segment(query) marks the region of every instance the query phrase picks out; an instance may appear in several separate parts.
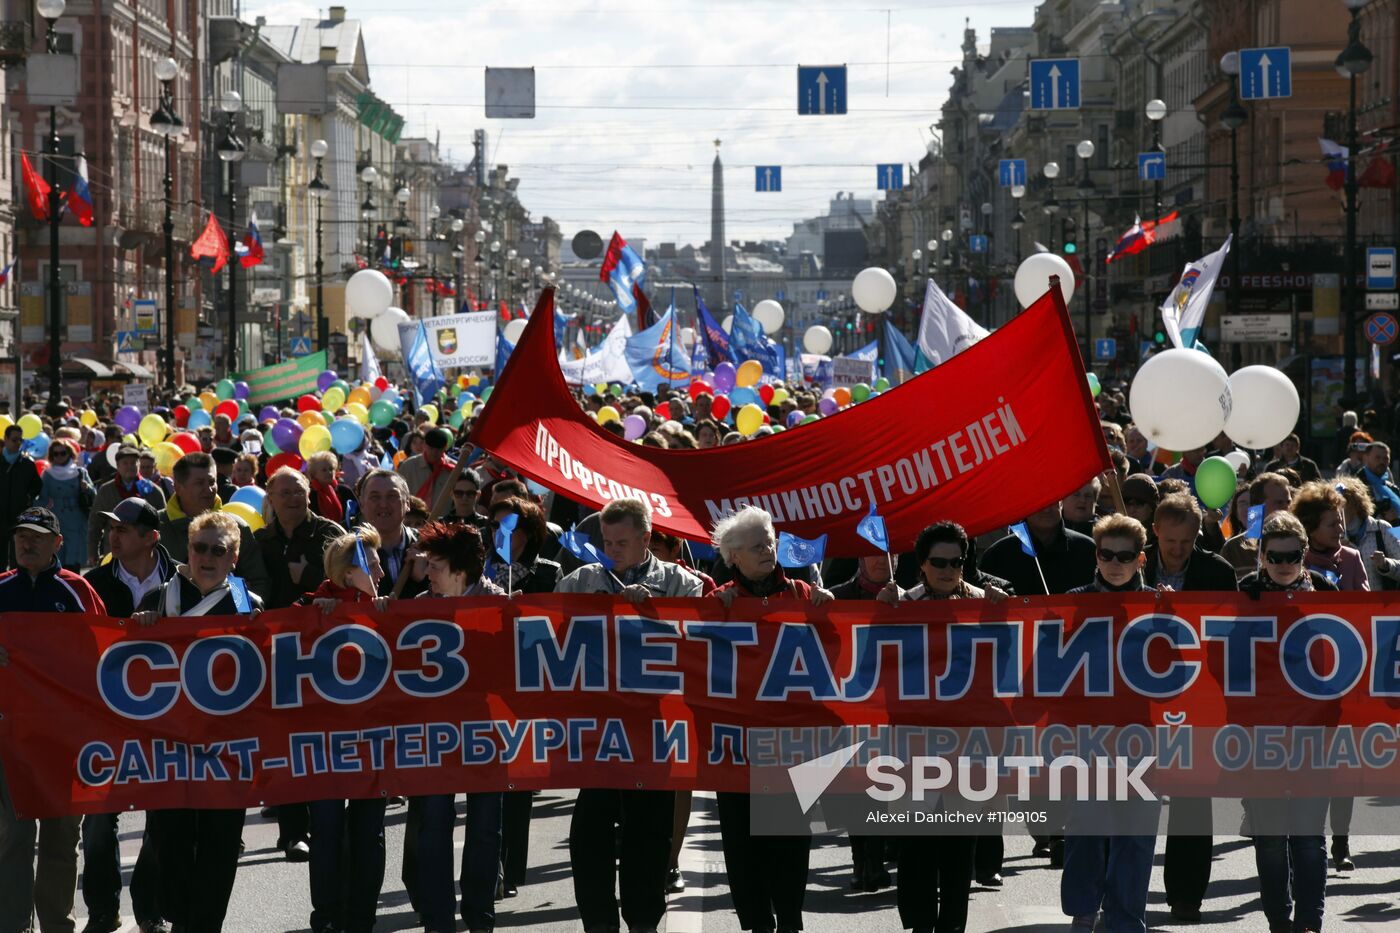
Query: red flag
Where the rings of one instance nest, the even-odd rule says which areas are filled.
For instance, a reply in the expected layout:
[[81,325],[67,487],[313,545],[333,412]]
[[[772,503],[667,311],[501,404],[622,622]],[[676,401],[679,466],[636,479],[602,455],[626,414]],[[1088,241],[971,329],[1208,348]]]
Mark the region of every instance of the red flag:
[[1394,187],[1396,176],[1395,168],[1388,158],[1383,155],[1378,155],[1372,159],[1358,180],[1358,186],[1386,189]]
[[204,230],[191,247],[191,257],[210,268],[212,273],[217,275],[228,261],[229,255],[229,247],[227,237],[211,212]]
[[49,204],[50,186],[33,168],[26,154],[21,152],[22,174],[31,212],[37,220],[44,221],[49,220]]
[[512,319],[512,315],[505,301],[501,299],[500,304],[500,313],[502,320],[509,321]]
[[368,268],[368,262],[362,257],[357,252],[354,256],[354,261],[358,270]]

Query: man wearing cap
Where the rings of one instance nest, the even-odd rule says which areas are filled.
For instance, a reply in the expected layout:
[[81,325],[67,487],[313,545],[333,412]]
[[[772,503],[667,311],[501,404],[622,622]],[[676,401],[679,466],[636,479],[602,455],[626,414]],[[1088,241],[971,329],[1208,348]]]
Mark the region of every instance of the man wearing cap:
[[231,501],[232,496],[237,490],[232,478],[233,466],[241,451],[225,446],[216,445],[210,452],[216,468],[216,488],[218,496],[225,502]]
[[[115,618],[130,618],[147,594],[158,589],[176,573],[176,563],[160,543],[160,514],[147,499],[132,497],[123,499],[108,511],[93,511],[94,520],[101,517],[107,530],[110,558],[84,575],[106,605],[108,614]],[[89,917],[88,930],[114,931],[120,928],[121,871],[118,838],[118,814],[88,814],[82,824],[83,875],[82,890]],[[161,918],[156,898],[157,873],[155,843],[144,835],[131,880],[132,907],[140,930],[160,929]]]
[[35,461],[21,450],[23,443],[23,432],[17,425],[11,424],[4,430],[3,448],[0,452],[0,539],[7,543],[1,560],[5,567],[15,566],[9,559],[8,542],[18,514],[30,506],[41,491],[42,483]]
[[88,529],[88,553],[98,560],[107,549],[104,540],[104,533],[107,529],[110,515],[119,503],[130,498],[138,498],[148,503],[158,514],[165,509],[167,500],[163,491],[157,484],[141,477],[139,471],[139,449],[129,445],[119,445],[116,455],[116,476],[100,486],[94,498]]
[[[163,542],[172,558],[181,563],[188,561],[188,529],[194,517],[209,511],[223,511],[223,501],[216,493],[217,487],[212,457],[208,453],[194,452],[179,458],[173,468],[174,494],[167,502],[160,529]],[[260,597],[269,592],[270,586],[260,548],[249,526],[242,519],[235,516],[240,528],[240,542],[235,574],[243,579],[248,589]]]
[[[28,931],[35,914],[42,930],[72,930],[80,821],[77,816],[22,821],[15,814],[0,763],[0,930]],[[57,559],[63,541],[57,516],[45,508],[33,507],[21,511],[13,521],[13,534],[16,569],[0,576],[0,603],[6,611],[23,612],[106,614],[106,607],[93,587],[79,575],[61,567]],[[11,659],[5,645],[0,644],[0,668],[8,665]],[[35,869],[35,840],[38,844],[37,873]]]
[[448,479],[456,463],[444,454],[452,438],[451,433],[440,427],[427,432],[423,453],[405,459],[398,467],[398,471],[408,485],[410,492],[427,503],[431,509],[447,485]]

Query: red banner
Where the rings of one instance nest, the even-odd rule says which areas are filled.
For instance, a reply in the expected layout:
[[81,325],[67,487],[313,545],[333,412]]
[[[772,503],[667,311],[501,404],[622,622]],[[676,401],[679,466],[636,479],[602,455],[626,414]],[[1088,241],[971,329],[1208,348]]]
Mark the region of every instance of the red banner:
[[828,555],[868,554],[872,547],[855,534],[856,524],[874,506],[884,518],[892,550],[908,550],[921,529],[936,519],[958,520],[973,536],[1014,522],[1078,488],[1110,464],[1073,331],[1057,288],[989,337],[940,366],[873,399],[818,422],[752,442],[700,451],[665,450],[628,443],[604,430],[582,411],[560,373],[553,341],[553,290],[545,291],[476,426],[471,439],[523,474],[575,500],[599,507],[616,498],[637,497],[651,504],[655,526],[693,540],[706,540],[716,520],[750,503],[769,511],[777,528],[809,539],[829,534]]
[[400,602],[387,612],[283,610],[245,618],[166,620],[146,629],[103,617],[9,614],[0,619],[0,640],[13,659],[0,673],[0,752],[16,809],[24,817],[179,806],[241,807],[304,800],[477,790],[604,786],[742,790],[766,748],[748,729],[809,730],[810,755],[854,737],[891,750],[905,740],[874,731],[911,729],[940,753],[1064,755],[1072,730],[1106,730],[1077,738],[1115,753],[1154,754],[1189,785],[1260,792],[1260,773],[1287,777],[1279,787],[1297,789],[1309,770],[1333,792],[1400,791],[1396,707],[1400,700],[1400,622],[1374,593],[1251,599],[1229,595],[1151,594],[913,603],[836,602],[819,609],[789,600],[741,600],[727,613],[716,599],[658,600],[638,608],[602,595]]

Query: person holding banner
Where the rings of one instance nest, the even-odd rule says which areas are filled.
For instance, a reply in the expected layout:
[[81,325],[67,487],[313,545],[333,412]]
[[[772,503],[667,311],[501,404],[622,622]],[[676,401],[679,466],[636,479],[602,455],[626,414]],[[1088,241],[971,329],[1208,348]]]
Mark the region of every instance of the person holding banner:
[[[159,901],[163,915],[178,929],[201,933],[221,930],[236,876],[245,811],[241,809],[174,809],[151,811],[148,816],[156,842],[160,870]],[[175,575],[161,587],[147,594],[133,620],[139,625],[151,625],[164,617],[257,615],[263,603],[233,571],[239,560],[241,538],[246,526],[233,516],[216,511],[203,511],[188,524],[188,563],[180,565]]]
[[[379,467],[362,478],[357,494],[363,522],[373,525],[380,537],[379,558],[385,574],[379,585],[380,595],[410,598],[426,590],[426,564],[417,551],[417,532],[405,525],[411,495],[407,485],[399,473]],[[405,576],[401,585],[399,576]]]
[[1067,528],[1063,522],[1060,502],[1055,501],[1027,517],[1024,523],[1032,542],[1029,548],[1014,533],[1003,537],[990,546],[978,562],[982,571],[1009,581],[1018,596],[1061,594],[1090,582],[1094,572],[1095,547],[1090,537]]

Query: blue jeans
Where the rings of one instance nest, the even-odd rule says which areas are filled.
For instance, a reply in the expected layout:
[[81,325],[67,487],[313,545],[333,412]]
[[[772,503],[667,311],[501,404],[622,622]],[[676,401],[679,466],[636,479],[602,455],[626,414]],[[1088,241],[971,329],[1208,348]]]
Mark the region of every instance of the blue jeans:
[[[1102,909],[1107,930],[1111,933],[1143,933],[1146,928],[1147,899],[1156,839],[1154,824],[1160,811],[1160,802],[1105,803],[1077,801],[1071,804],[1066,826],[1064,867],[1061,882],[1062,910],[1071,917],[1095,915]],[[1112,835],[1084,835],[1085,826],[1116,833]]]
[[[503,794],[499,792],[466,794],[466,836],[459,882],[462,896],[461,914],[469,930],[493,929],[495,921],[495,894],[500,874]],[[425,930],[455,931],[456,900],[452,891],[453,859],[452,835],[456,812],[453,795],[430,795],[418,799],[422,814],[417,839],[416,897]]]
[[[312,907],[311,930],[345,930],[351,933],[370,933],[375,923],[378,897],[382,888],[386,861],[384,824],[385,798],[369,798],[348,801],[330,800],[311,802],[309,810],[312,845],[309,869]],[[343,853],[342,840],[349,844]]]
[[1329,803],[1328,799],[1291,798],[1244,801],[1252,828],[1288,829],[1288,834],[1254,834],[1255,856],[1263,909],[1271,926],[1291,927],[1295,931],[1309,930],[1320,931],[1324,910],[1327,863],[1326,841],[1324,829]]

